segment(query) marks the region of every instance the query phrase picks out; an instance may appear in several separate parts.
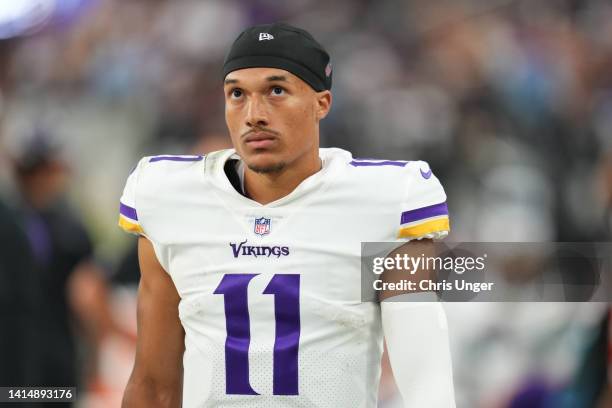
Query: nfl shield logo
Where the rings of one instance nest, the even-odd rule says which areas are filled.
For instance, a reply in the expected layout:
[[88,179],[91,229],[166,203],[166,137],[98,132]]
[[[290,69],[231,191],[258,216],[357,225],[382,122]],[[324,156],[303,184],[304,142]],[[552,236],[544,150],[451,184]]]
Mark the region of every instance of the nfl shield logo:
[[264,235],[269,234],[270,230],[271,220],[267,218],[262,217],[262,218],[255,219],[255,221],[254,232],[259,235]]

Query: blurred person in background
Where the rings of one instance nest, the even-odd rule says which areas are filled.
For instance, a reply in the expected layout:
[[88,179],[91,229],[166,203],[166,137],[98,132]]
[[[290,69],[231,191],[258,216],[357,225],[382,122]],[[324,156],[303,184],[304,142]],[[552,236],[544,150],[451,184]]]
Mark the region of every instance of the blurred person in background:
[[[45,129],[39,128],[24,137],[16,137],[17,142],[11,156],[18,196],[18,218],[27,240],[33,266],[32,276],[26,281],[16,282],[15,290],[29,293],[28,298],[33,299],[32,314],[24,323],[30,326],[29,353],[34,356],[29,383],[20,385],[94,387],[96,382],[97,347],[101,340],[112,331],[130,337],[112,319],[109,309],[104,273],[94,260],[92,242],[79,216],[67,203],[64,197],[70,181],[68,163],[62,158],[62,148],[55,137]],[[80,364],[78,353],[78,341],[75,330],[84,335],[86,349],[84,365]]]
[[34,361],[31,346],[32,336],[35,331],[34,291],[32,285],[35,279],[30,247],[25,234],[22,228],[17,221],[17,213],[4,202],[4,197],[0,196],[0,323],[2,328],[0,338],[0,386],[17,386],[36,383],[32,370],[32,365]]

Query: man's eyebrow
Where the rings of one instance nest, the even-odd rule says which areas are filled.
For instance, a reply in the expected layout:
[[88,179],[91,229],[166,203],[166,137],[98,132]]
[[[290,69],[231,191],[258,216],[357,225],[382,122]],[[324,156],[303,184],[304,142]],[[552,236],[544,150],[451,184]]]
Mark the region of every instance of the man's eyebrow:
[[266,80],[270,82],[275,81],[283,81],[288,82],[288,80],[286,76],[282,75],[274,75],[266,78]]
[[226,79],[224,82],[224,84],[234,84],[240,82],[236,79],[233,79],[229,78],[231,79]]

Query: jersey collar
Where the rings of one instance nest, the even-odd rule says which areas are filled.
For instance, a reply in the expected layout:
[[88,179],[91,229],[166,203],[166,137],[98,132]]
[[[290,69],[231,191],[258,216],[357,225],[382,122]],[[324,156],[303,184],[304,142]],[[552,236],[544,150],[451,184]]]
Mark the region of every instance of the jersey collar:
[[322,161],[322,169],[304,180],[289,194],[279,199],[267,204],[263,205],[239,193],[233,186],[229,180],[224,170],[225,163],[229,160],[238,160],[240,164],[238,166],[238,171],[244,171],[241,157],[236,153],[235,149],[226,149],[205,155],[205,179],[221,190],[226,197],[232,200],[254,207],[277,207],[289,204],[305,198],[311,192],[322,187],[327,182],[328,176],[334,166],[333,156],[327,153],[327,149],[320,149],[320,157]]

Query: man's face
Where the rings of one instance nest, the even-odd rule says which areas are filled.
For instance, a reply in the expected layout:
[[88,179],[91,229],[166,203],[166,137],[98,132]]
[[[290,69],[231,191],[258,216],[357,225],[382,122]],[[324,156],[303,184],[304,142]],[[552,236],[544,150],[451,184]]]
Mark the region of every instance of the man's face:
[[284,70],[272,68],[246,68],[229,73],[225,79],[224,89],[225,95],[225,113],[226,121],[234,147],[250,169],[259,173],[272,173],[279,172],[314,153],[318,158],[319,136],[319,120],[326,116],[331,104],[331,95],[329,91],[317,92],[298,77]]

